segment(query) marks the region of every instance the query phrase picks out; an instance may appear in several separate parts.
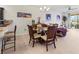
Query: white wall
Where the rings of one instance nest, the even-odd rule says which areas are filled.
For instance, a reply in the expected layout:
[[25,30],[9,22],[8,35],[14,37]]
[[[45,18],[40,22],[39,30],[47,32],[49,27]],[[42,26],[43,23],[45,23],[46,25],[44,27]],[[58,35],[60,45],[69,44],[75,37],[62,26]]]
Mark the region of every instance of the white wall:
[[[5,5],[1,6],[0,7],[3,7],[5,9],[4,12],[4,18],[7,20],[14,20],[14,23],[17,24],[18,29],[16,30],[18,30],[17,33],[18,34],[22,34],[26,33],[26,29],[25,31],[27,24],[31,24],[33,18],[37,23],[38,19],[36,18],[40,16],[41,18],[41,22],[44,22],[45,20],[45,13],[40,12],[40,7],[42,6],[31,6],[27,5],[27,6],[22,5],[16,6],[18,5],[11,6],[13,5],[9,6],[11,5],[7,6],[9,5]],[[51,23],[56,23],[61,24],[61,18],[59,22],[56,18],[56,15],[61,15],[62,17],[62,13],[65,9],[65,6],[49,6],[47,7],[51,7],[50,8],[49,12],[45,12],[47,13],[51,13],[52,14],[52,18]],[[22,12],[31,13],[32,14],[32,18],[17,18],[17,12]]]

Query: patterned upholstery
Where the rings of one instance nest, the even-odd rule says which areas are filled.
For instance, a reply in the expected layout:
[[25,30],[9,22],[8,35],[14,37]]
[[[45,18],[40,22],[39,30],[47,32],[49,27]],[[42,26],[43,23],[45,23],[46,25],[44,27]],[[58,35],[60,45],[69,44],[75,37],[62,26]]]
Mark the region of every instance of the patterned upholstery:
[[58,28],[57,32],[57,36],[58,36],[62,37],[66,35],[67,31],[67,29],[63,28]]
[[35,38],[41,37],[41,34],[39,34],[35,33],[34,35],[34,39]]
[[40,37],[45,41],[46,45],[46,51],[48,51],[48,44],[51,44],[49,43],[54,44],[54,48],[56,48],[55,43],[56,35],[56,31],[57,31],[55,26],[49,26],[47,31],[46,35]]
[[35,33],[34,32],[33,27],[29,25],[28,26],[30,39],[29,41],[29,45],[32,40],[33,44],[32,47],[34,47],[35,41],[42,35],[39,35]]
[[43,35],[45,36],[41,36],[42,39],[46,41],[47,39],[47,35]]
[[7,37],[14,37],[14,32],[6,32],[4,36]]

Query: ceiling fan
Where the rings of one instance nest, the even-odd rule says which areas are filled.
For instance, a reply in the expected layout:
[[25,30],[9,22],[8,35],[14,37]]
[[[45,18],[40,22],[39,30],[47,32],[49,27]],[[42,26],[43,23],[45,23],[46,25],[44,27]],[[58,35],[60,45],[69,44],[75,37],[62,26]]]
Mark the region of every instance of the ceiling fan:
[[70,5],[68,8],[69,12],[70,11],[78,9],[79,8],[72,8]]
[[71,6],[68,6],[66,11],[63,13],[71,13],[73,11],[78,9],[79,8],[75,8]]

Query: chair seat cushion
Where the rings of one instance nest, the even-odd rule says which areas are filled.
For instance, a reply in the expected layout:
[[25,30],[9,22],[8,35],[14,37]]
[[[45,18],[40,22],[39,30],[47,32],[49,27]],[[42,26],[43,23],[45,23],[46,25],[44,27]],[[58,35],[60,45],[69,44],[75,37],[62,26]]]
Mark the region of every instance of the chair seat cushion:
[[41,34],[39,34],[35,33],[34,36],[34,38],[38,38],[41,37]]
[[14,37],[14,33],[5,33],[4,37]]
[[41,36],[42,39],[46,41],[47,39],[47,35],[43,35],[45,36]]
[[15,32],[13,31],[10,31],[6,32],[6,34],[13,33]]
[[[45,35],[43,36],[40,37],[45,41],[47,40],[47,35]],[[52,40],[52,38],[50,39],[48,39],[48,41]]]

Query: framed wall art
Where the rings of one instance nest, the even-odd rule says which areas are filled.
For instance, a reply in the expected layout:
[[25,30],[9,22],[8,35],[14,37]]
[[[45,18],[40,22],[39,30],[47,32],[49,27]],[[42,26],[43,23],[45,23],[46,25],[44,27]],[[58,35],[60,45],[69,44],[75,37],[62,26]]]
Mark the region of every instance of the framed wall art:
[[17,17],[27,18],[31,18],[32,16],[32,14],[30,13],[18,12],[17,13]]
[[49,21],[51,20],[51,14],[46,14],[46,20]]
[[57,20],[60,20],[60,15],[57,15]]

